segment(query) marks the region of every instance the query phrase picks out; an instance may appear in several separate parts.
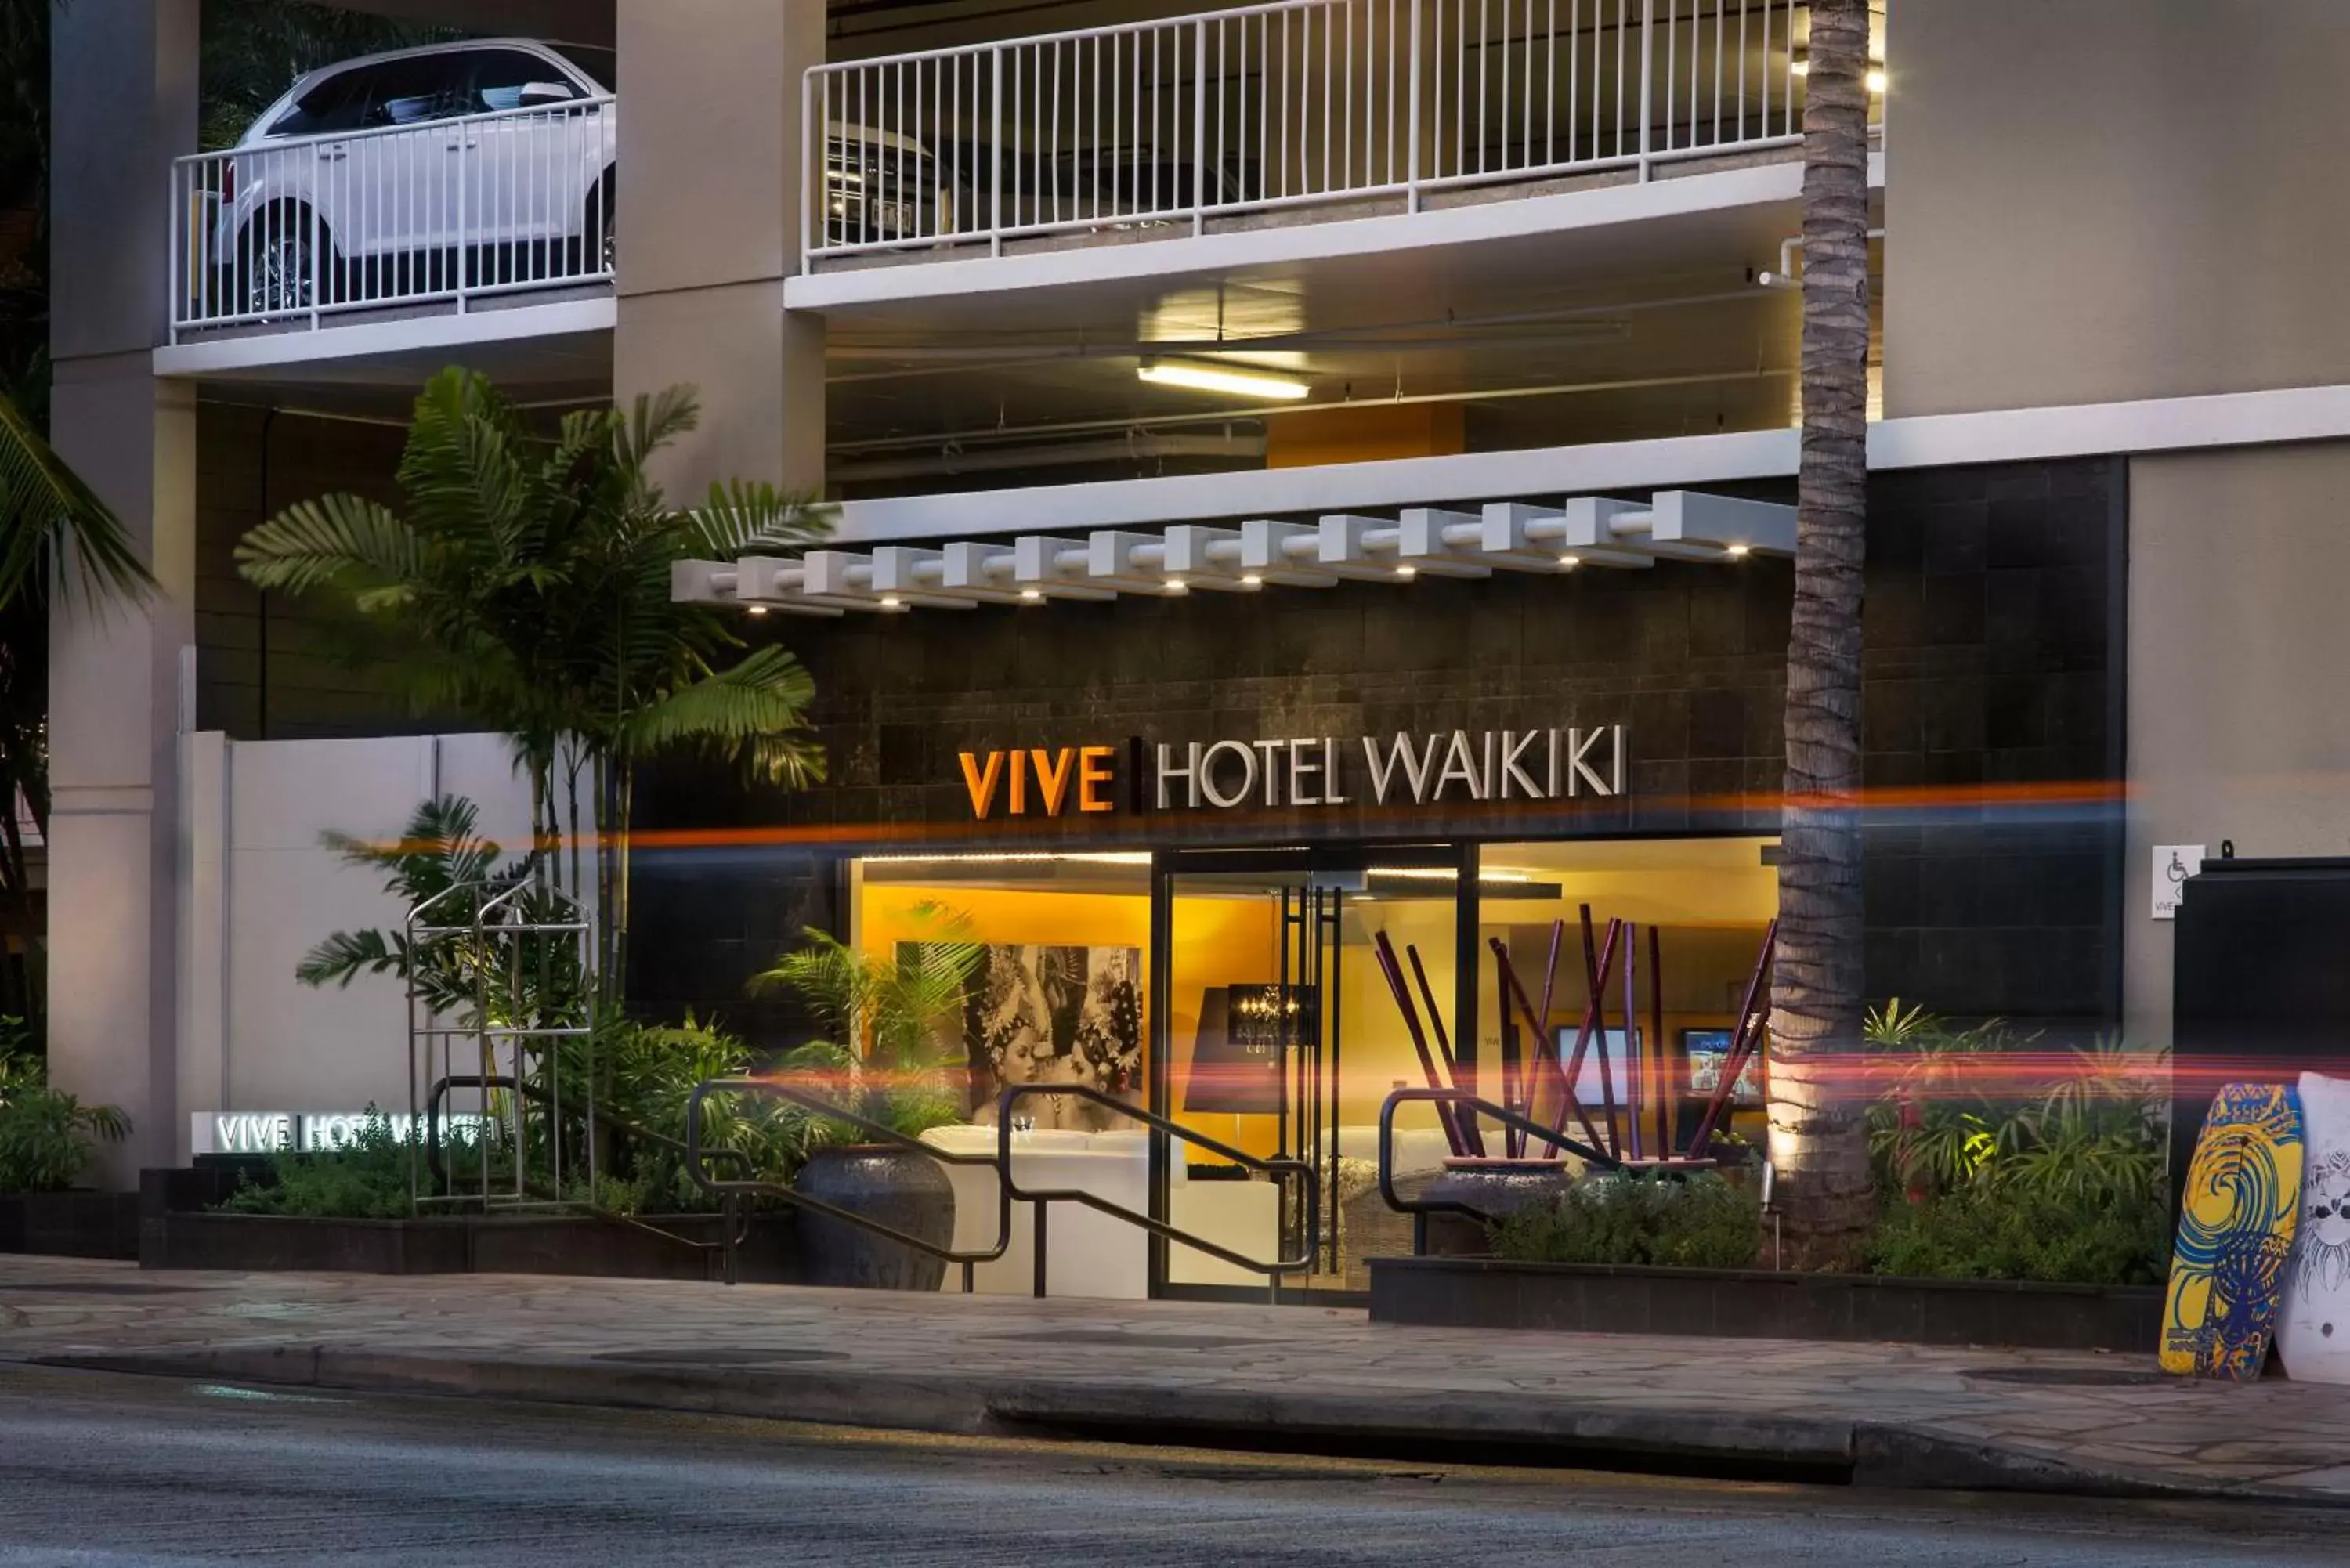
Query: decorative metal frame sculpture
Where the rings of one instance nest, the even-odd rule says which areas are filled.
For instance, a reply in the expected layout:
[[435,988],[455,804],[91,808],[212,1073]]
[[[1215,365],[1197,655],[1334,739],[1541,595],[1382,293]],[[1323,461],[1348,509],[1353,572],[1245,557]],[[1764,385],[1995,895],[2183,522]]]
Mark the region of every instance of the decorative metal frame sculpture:
[[[564,1210],[573,1177],[584,1173],[594,1193],[598,1155],[594,1042],[597,985],[593,919],[584,903],[557,888],[528,882],[494,892],[482,883],[457,884],[417,904],[407,918],[411,1208],[454,1207],[487,1210]],[[440,1173],[428,1169],[428,1156],[441,1146],[442,1109],[453,1087],[477,1096],[473,1171],[452,1159]],[[462,944],[473,983],[465,1010],[452,1017],[434,1006],[416,979],[435,951]],[[550,1010],[546,1005],[558,968],[577,976],[577,1004]],[[577,1061],[567,1064],[565,1045],[577,1041]]]

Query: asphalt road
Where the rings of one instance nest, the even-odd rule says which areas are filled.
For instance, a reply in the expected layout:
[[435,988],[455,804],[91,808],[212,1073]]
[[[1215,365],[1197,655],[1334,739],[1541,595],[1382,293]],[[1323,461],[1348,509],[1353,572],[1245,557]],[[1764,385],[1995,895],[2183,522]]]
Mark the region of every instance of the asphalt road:
[[691,1417],[432,1399],[322,1397],[84,1373],[0,1367],[0,1564],[113,1565],[241,1563],[494,1564],[1279,1564],[1418,1568],[1446,1564],[1801,1564],[1804,1568],[1956,1568],[1960,1565],[2340,1564],[2350,1517],[2242,1506],[2092,1503],[2076,1500],[1859,1493],[1849,1490],[1250,1456],[1107,1446],[909,1437]]

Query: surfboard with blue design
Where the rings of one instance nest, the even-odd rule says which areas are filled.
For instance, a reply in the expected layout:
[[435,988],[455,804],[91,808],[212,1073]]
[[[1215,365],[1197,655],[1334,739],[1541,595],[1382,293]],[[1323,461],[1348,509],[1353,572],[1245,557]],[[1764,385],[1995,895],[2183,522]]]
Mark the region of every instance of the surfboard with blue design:
[[2296,1090],[2282,1085],[2237,1084],[2221,1087],[2205,1121],[2189,1168],[2169,1280],[2159,1358],[2163,1370],[2182,1375],[2243,1382],[2260,1377],[2273,1334],[2286,1262],[2293,1248],[2303,1181],[2304,1128]]

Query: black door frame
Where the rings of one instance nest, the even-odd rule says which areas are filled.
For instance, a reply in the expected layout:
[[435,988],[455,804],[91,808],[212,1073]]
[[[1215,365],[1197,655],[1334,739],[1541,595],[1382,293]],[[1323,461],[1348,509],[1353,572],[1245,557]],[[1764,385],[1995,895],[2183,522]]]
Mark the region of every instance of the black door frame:
[[[1321,872],[1367,871],[1374,863],[1455,872],[1455,981],[1451,1028],[1462,1064],[1472,1077],[1476,1069],[1479,979],[1478,916],[1480,844],[1469,839],[1394,842],[1363,840],[1164,849],[1154,851],[1151,872],[1149,1032],[1147,1071],[1149,1106],[1157,1115],[1171,1116],[1170,1034],[1173,964],[1172,901],[1176,877],[1210,872],[1274,877]],[[1170,1285],[1168,1241],[1154,1234],[1149,1243],[1149,1288],[1152,1298],[1258,1300],[1256,1293],[1222,1287]],[[1148,1198],[1151,1216],[1162,1224],[1170,1221],[1173,1139],[1155,1130],[1149,1134]],[[1343,1297],[1340,1293],[1318,1290],[1284,1298],[1330,1304]]]

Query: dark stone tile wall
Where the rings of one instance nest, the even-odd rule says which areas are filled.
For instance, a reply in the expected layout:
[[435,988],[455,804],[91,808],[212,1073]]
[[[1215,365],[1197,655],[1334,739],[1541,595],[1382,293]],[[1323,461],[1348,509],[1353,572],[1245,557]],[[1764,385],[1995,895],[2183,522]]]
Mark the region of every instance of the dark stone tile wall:
[[[813,622],[768,618],[816,674],[830,782],[796,796],[752,789],[704,765],[670,765],[643,781],[645,821],[726,846],[654,850],[639,867],[638,994],[650,1004],[744,1015],[741,983],[803,926],[836,916],[838,857],[858,843],[1002,844],[1010,839],[1163,844],[1772,830],[1783,762],[1781,711],[1793,583],[1786,562],[1757,562],[1304,589]],[[2119,808],[2099,797],[2121,775],[2122,464],[2097,461],[1888,474],[1873,483],[1866,661],[1865,781],[1877,793],[1866,857],[1869,990],[1949,1011],[2094,1025],[2119,1008]],[[1628,729],[1631,793],[1620,804],[1147,814],[976,826],[956,762],[959,751],[1124,742],[1363,734],[1618,723]],[[1746,492],[1787,500],[1787,486]]]

